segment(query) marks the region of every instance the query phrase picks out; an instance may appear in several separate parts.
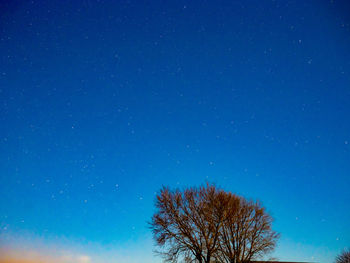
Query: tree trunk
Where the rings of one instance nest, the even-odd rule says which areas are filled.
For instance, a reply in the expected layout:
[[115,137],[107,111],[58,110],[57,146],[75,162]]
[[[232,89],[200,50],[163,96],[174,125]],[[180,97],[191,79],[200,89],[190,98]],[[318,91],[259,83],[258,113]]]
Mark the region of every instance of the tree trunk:
[[202,263],[202,259],[201,255],[198,256],[197,254],[196,258],[198,261],[198,263]]

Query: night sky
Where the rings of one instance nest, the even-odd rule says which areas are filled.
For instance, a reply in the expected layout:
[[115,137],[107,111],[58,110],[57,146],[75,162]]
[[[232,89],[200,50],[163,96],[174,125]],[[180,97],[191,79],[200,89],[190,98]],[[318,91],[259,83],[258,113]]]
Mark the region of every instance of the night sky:
[[155,195],[163,185],[182,189],[189,186],[198,186],[208,181],[226,190],[254,199],[259,199],[274,218],[274,229],[282,234],[277,249],[270,256],[282,260],[333,262],[335,256],[350,244],[350,1],[324,0],[290,1],[283,0],[211,1],[99,1],[95,0],[75,1],[1,1],[0,7],[0,252],[53,258],[58,262],[88,262],[149,263],[162,261],[152,253],[155,247],[148,224],[154,211]]

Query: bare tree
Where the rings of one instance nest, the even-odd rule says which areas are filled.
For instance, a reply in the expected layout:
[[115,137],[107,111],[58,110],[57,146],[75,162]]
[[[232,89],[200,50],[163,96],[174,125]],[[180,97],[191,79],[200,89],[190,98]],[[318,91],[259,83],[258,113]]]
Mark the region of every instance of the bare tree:
[[347,250],[343,251],[340,255],[339,254],[336,258],[335,262],[338,263],[350,263],[350,250]]
[[249,201],[242,197],[230,193],[226,193],[228,199],[226,211],[227,211],[220,233],[220,248],[219,252],[216,256],[221,262],[236,263],[248,262],[256,259],[272,251],[276,244],[279,234],[272,230],[271,226],[273,219],[258,202]]
[[186,262],[195,262],[204,263],[217,262],[240,263],[257,259],[274,249],[279,235],[271,229],[272,218],[259,203],[250,201],[229,192],[217,189],[214,185],[208,185],[197,188],[190,188],[183,191],[177,190],[173,191],[168,188],[163,188],[157,196],[156,206],[157,210],[150,223],[156,243],[161,249],[159,252],[167,262],[176,262],[180,259]]
[[157,197],[156,206],[157,210],[152,219],[151,226],[157,245],[161,247],[160,254],[164,256],[165,261],[174,262],[181,258],[188,262],[202,262],[209,263],[213,255],[217,253],[219,236],[220,229],[222,225],[226,207],[223,202],[227,200],[223,191],[219,191],[213,186],[208,184],[204,187],[194,188],[189,188],[182,192],[178,190],[172,191],[168,188],[163,188]]

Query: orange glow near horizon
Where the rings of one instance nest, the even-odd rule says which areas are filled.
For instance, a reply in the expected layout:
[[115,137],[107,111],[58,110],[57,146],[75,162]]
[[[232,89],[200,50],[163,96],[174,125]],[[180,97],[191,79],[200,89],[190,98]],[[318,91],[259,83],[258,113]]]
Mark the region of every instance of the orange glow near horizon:
[[83,255],[73,255],[69,253],[65,253],[57,254],[46,252],[31,251],[15,250],[9,249],[11,250],[0,250],[0,263],[90,263],[90,257]]
[[40,261],[36,260],[29,259],[13,258],[2,258],[4,259],[0,259],[0,263],[51,263],[47,261],[38,260]]
[[1,255],[0,258],[0,263],[55,263],[58,261],[51,260],[35,253],[25,253],[18,251],[17,252],[11,251],[11,253],[6,253]]

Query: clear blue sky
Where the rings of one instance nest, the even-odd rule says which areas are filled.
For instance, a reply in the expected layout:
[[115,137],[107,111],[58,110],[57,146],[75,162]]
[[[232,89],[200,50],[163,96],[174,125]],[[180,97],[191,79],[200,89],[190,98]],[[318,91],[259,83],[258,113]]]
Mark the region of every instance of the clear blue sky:
[[350,244],[350,4],[347,0],[315,1],[180,1],[15,1],[0,2],[0,246],[29,249],[62,247],[87,254],[92,262],[98,262],[101,255],[118,258],[122,262],[159,262],[159,258],[153,258],[153,244],[147,224],[154,211],[154,195],[164,184],[173,188],[199,185],[207,181],[250,198],[261,200],[275,219],[274,228],[283,235],[273,256],[286,260],[332,262],[335,255]]

